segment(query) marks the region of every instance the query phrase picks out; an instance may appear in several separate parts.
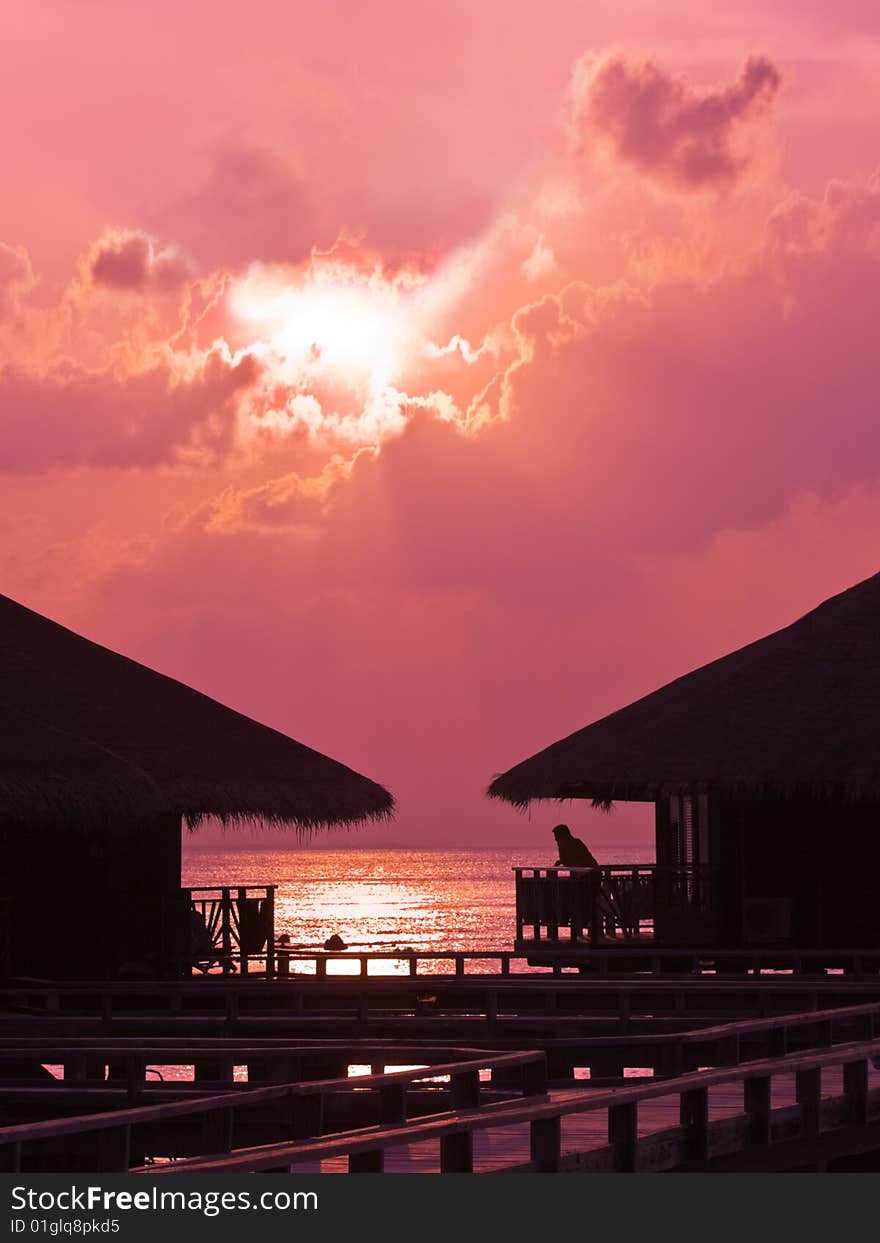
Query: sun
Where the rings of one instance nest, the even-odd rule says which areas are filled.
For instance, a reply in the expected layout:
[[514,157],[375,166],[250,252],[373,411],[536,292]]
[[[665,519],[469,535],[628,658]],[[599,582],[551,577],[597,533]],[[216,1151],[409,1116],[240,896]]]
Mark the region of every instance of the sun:
[[391,384],[396,376],[408,333],[404,302],[400,291],[390,284],[317,275],[308,277],[301,285],[277,286],[256,273],[238,282],[231,292],[230,305],[235,317],[251,326],[281,357],[294,366],[311,365],[359,375],[368,380],[372,388]]

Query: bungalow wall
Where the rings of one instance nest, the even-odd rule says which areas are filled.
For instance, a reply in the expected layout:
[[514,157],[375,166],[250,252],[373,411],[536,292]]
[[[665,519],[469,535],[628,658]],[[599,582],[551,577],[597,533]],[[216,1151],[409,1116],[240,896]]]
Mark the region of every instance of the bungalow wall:
[[691,798],[690,823],[672,799],[657,804],[657,861],[668,868],[696,862],[709,870],[711,894],[707,909],[658,910],[657,936],[668,943],[707,944],[730,947],[870,948],[880,946],[880,904],[875,896],[880,867],[880,810],[869,805],[801,799],[710,794]]
[[181,885],[181,818],[170,816],[145,826],[121,826],[110,831],[36,830],[20,824],[0,825],[2,868],[0,892],[10,903],[10,966],[13,974],[45,978],[110,978],[121,975],[154,975],[167,968],[167,961],[182,933],[173,916]]

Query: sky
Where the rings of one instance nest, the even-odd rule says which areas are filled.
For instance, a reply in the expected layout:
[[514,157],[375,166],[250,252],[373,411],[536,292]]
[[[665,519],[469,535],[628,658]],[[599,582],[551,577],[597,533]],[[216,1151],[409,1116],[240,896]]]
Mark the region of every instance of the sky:
[[680,674],[793,620],[826,597],[879,570],[880,440],[876,403],[880,277],[880,11],[873,0],[599,2],[595,0],[340,0],[336,2],[51,0],[7,12],[0,68],[6,174],[0,215],[0,581],[4,593],[278,728],[388,785],[399,803],[396,821],[329,842],[535,847],[537,862],[553,849],[548,829],[561,817],[605,853],[649,833],[647,809],[535,806],[529,816],[483,797],[494,774]]

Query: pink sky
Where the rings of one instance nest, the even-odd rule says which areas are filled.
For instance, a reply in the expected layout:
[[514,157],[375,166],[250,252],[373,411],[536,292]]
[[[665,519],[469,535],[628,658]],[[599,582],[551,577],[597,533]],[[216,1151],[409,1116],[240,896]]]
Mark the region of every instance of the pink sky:
[[0,219],[0,573],[5,593],[285,731],[389,785],[400,803],[395,826],[359,830],[358,843],[532,845],[541,859],[560,814],[602,850],[644,832],[645,816],[536,808],[530,818],[482,798],[491,776],[556,739],[697,665],[792,620],[825,597],[878,570],[880,428],[875,401],[880,258],[880,22],[874,0],[721,3],[558,0],[364,0],[322,5],[47,0],[9,14],[0,75],[6,173]]

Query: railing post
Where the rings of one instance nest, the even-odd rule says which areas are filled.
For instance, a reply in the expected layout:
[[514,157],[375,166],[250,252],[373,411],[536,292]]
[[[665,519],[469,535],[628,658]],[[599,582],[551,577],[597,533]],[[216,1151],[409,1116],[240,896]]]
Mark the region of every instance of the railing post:
[[392,1083],[379,1088],[379,1125],[387,1125],[403,1123],[407,1120],[406,1090],[407,1085],[403,1083]]
[[555,1173],[559,1171],[561,1162],[561,1117],[557,1116],[544,1119],[536,1119],[530,1123],[530,1158],[537,1173]]
[[248,974],[249,968],[249,964],[247,951],[245,940],[242,935],[242,917],[247,896],[247,890],[243,887],[239,887],[237,891],[238,899],[238,930],[240,973],[243,976]]
[[307,1139],[321,1135],[323,1127],[323,1097],[318,1093],[300,1093],[292,1092],[290,1096],[291,1118],[291,1139]]
[[128,1055],[125,1060],[125,1070],[127,1094],[128,1099],[131,1103],[136,1100],[143,1088],[146,1077],[145,1063],[143,1058],[133,1055]]
[[266,951],[266,978],[274,978],[276,974],[275,918],[275,906],[274,902],[275,886],[270,884],[266,889],[266,895],[265,902],[267,903],[269,912]]
[[471,1131],[465,1130],[456,1132],[449,1133],[441,1137],[440,1146],[440,1161],[441,1173],[473,1173],[473,1136]]
[[547,1067],[546,1054],[539,1059],[525,1063],[522,1068],[522,1093],[524,1097],[535,1095],[547,1095]]
[[559,872],[553,872],[552,879],[548,876],[548,885],[549,889],[547,907],[547,938],[554,942],[558,942],[559,936],[560,890]]
[[225,962],[231,961],[232,947],[231,906],[231,893],[229,887],[223,887],[221,891],[221,943]]
[[721,1066],[739,1066],[740,1056],[739,1035],[735,1031],[733,1034],[723,1039],[719,1042],[719,1048],[718,1050]]
[[821,1075],[821,1066],[796,1072],[795,1078],[796,1088],[796,1099],[801,1108],[802,1124],[803,1133],[805,1137],[813,1137],[818,1136],[820,1129]]
[[112,1173],[127,1172],[130,1164],[130,1126],[121,1125],[99,1130],[97,1137],[97,1159],[98,1171],[102,1173]]
[[486,994],[486,1014],[487,1024],[490,1028],[494,1026],[498,1017],[498,996],[496,992],[491,991]]
[[202,1143],[204,1153],[229,1153],[233,1147],[234,1109],[231,1107],[206,1112],[202,1118]]
[[601,886],[601,873],[592,870],[589,874],[590,930],[591,945],[598,945],[603,937],[603,918],[599,908],[599,897]]
[[752,1146],[757,1149],[765,1149],[770,1145],[771,1080],[769,1075],[745,1078],[743,1086],[744,1100],[744,1112],[749,1115],[750,1123],[749,1131]]
[[775,1057],[783,1057],[787,1054],[788,1048],[788,1029],[785,1025],[771,1029],[769,1034],[770,1054]]
[[674,1035],[671,1040],[661,1046],[661,1072],[664,1077],[675,1077],[684,1073],[684,1049],[681,1039]]
[[517,941],[523,940],[524,930],[523,905],[522,901],[523,887],[523,873],[521,868],[514,868],[515,880],[515,897],[516,919],[516,937]]
[[451,1074],[450,1101],[452,1109],[468,1109],[479,1108],[480,1102],[480,1082],[478,1070]]
[[867,1058],[843,1063],[843,1092],[848,1104],[849,1121],[859,1126],[866,1126],[868,1117],[868,1065]]
[[637,1102],[634,1101],[608,1107],[608,1138],[613,1150],[613,1167],[616,1172],[634,1172],[638,1132],[638,1117]]
[[683,1146],[685,1160],[692,1163],[703,1164],[708,1160],[708,1091],[705,1087],[683,1091],[680,1095],[680,1125],[683,1131]]

